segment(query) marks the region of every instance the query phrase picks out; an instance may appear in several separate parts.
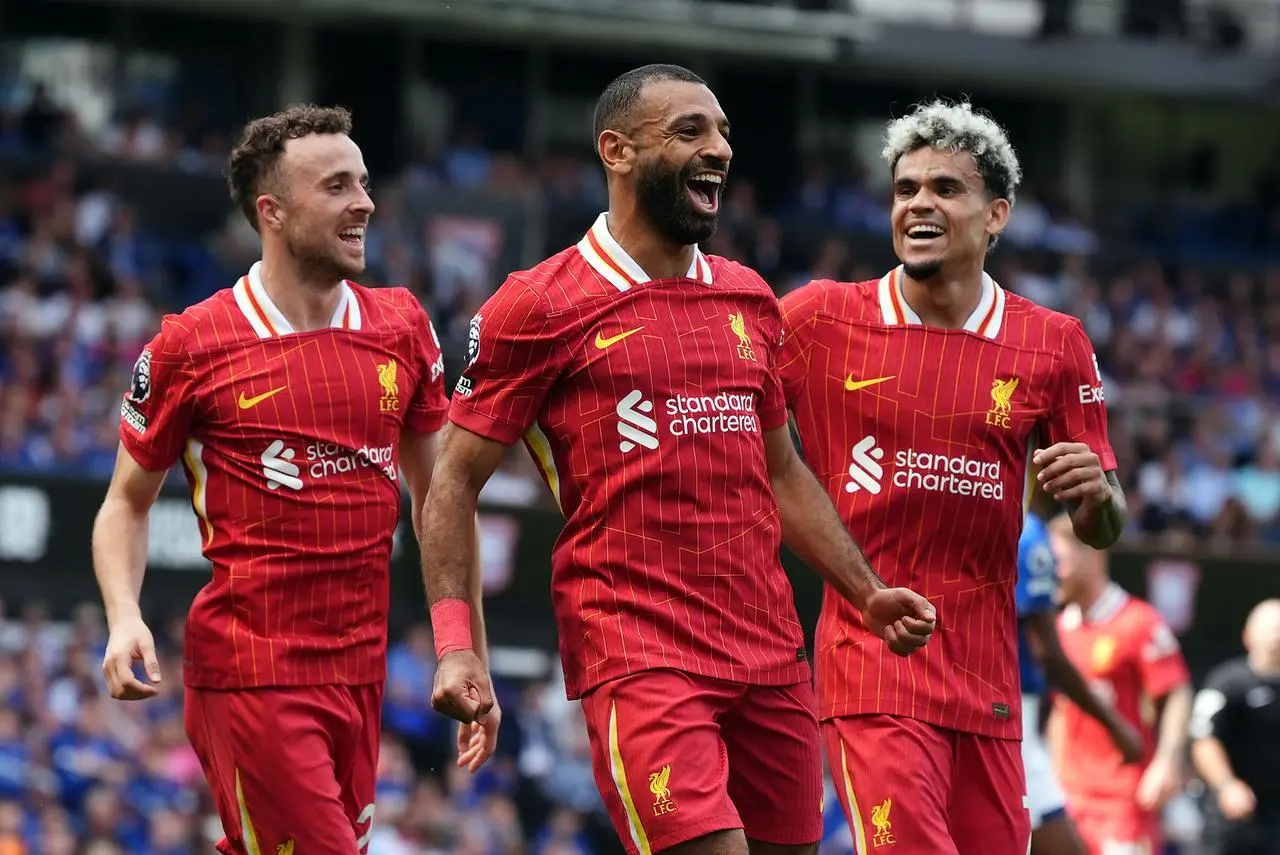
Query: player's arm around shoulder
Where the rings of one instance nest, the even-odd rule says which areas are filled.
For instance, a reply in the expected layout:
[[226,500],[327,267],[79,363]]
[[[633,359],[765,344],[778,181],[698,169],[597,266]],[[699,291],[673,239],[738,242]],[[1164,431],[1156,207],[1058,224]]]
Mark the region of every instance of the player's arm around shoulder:
[[770,480],[781,517],[783,542],[811,567],[842,596],[859,609],[868,628],[885,640],[897,655],[908,655],[928,643],[935,625],[935,610],[924,598],[906,588],[889,588],[876,574],[844,525],[830,499],[796,451],[787,424],[764,431]]
[[1053,445],[1034,451],[1033,464],[1040,469],[1037,479],[1047,494],[1068,508],[1076,534],[1083,542],[1096,549],[1107,549],[1120,538],[1127,520],[1127,503],[1117,475],[1115,456],[1109,444],[1106,410],[1103,400],[1101,376],[1094,350],[1079,320],[1055,314],[1063,331],[1058,377],[1052,395],[1049,432]]

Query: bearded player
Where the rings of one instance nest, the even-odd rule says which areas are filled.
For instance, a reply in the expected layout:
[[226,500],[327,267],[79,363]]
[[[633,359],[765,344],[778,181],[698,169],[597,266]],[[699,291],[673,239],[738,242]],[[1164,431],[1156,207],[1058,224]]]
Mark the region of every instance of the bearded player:
[[[113,478],[95,524],[93,558],[111,629],[103,667],[113,698],[132,700],[154,697],[160,677],[152,634],[141,617],[139,601],[147,557],[148,513],[171,465],[182,458],[212,579],[195,598],[186,624],[183,667],[186,730],[208,780],[226,836],[217,848],[227,855],[298,851],[310,855],[350,855],[367,847],[373,818],[389,599],[389,558],[401,507],[400,471],[408,484],[416,524],[434,463],[436,435],[448,412],[439,344],[421,304],[404,288],[370,290],[347,280],[365,269],[364,233],[373,211],[365,168],[346,110],[299,106],[249,123],[229,161],[231,197],[262,238],[262,258],[233,286],[165,321],[136,364],[131,389],[122,402],[121,443]],[[134,676],[132,661],[141,659],[147,678]]]
[[1021,752],[1022,724],[1015,595],[1018,544],[1032,459],[1050,496],[1071,506],[1073,522],[1087,541],[1103,546],[1117,539],[1125,518],[1093,351],[1080,323],[1003,290],[983,269],[990,248],[1007,223],[1022,171],[1002,128],[966,105],[928,104],[888,125],[884,154],[893,178],[892,235],[901,265],[876,282],[813,281],[783,300],[785,335],[780,371],[807,461],[826,485],[845,523],[886,579],[921,592],[937,608],[939,640],[909,661],[884,656],[858,613],[827,592],[818,629],[818,691],[828,760],[860,852],[893,843],[897,855],[964,853],[1025,855],[1030,831]]
[[1128,763],[1101,726],[1066,698],[1056,701],[1049,729],[1050,743],[1058,777],[1067,796],[1067,807],[1091,855],[1143,855],[1160,851],[1162,807],[1182,789],[1186,767],[1184,762],[1193,697],[1189,673],[1175,635],[1152,605],[1128,594],[1110,579],[1106,553],[1082,543],[1069,520],[1058,517],[1049,522],[1049,532],[1058,567],[1060,598],[1065,607],[1059,619],[1059,632],[1066,655],[1090,682],[1141,735],[1143,751],[1139,763]]
[[728,122],[707,84],[685,68],[658,65],[623,74],[604,90],[595,112],[597,151],[608,175],[609,206],[579,243],[529,270],[512,274],[472,321],[468,362],[456,389],[425,515],[423,555],[439,660],[433,702],[438,710],[466,722],[485,715],[493,693],[483,664],[473,651],[466,582],[475,547],[470,519],[480,490],[513,442],[523,438],[567,520],[552,555],[553,599],[568,698],[582,700],[598,786],[620,837],[631,855],[675,849],[699,853],[813,853],[821,834],[821,760],[810,670],[791,589],[778,557],[782,540],[820,572],[869,629],[868,642],[903,655],[926,643],[933,626],[930,605],[908,590],[886,588],[873,573],[789,439],[785,406],[774,368],[782,323],[772,292],[754,271],[697,249],[714,232],[731,157]]

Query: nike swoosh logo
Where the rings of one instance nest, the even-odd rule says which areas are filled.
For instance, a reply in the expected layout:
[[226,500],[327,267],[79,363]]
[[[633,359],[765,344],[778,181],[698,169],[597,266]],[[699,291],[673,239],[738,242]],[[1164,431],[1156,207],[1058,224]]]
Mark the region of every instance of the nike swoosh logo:
[[595,339],[595,348],[603,350],[642,330],[645,327],[641,326],[607,338],[598,333]]
[[846,379],[844,383],[845,391],[852,392],[890,380],[895,379],[896,375],[875,378],[864,380],[855,381],[851,373]]
[[239,408],[243,410],[252,408],[288,387],[282,386],[259,395],[250,398],[246,397],[243,391],[239,394],[238,403]]

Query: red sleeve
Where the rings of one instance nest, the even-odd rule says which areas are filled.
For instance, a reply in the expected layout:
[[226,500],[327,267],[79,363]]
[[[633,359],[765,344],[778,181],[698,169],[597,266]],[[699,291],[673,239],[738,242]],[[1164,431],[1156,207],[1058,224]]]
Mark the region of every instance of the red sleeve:
[[563,336],[566,330],[549,316],[542,296],[524,281],[510,277],[470,321],[465,367],[456,387],[449,414],[450,420],[473,433],[504,444],[513,444],[532,425],[541,409],[547,393],[569,358],[570,349],[564,346]]
[[160,331],[144,348],[134,366],[129,389],[121,404],[120,438],[126,450],[140,466],[151,471],[166,471],[178,460],[188,437],[196,406],[193,368],[183,340],[184,332],[167,318]]
[[1190,676],[1177,639],[1167,624],[1152,610],[1147,620],[1143,622],[1138,660],[1142,686],[1145,694],[1153,699],[1162,697],[1189,682]]
[[1081,323],[1073,317],[1065,330],[1061,353],[1058,386],[1049,416],[1049,443],[1080,442],[1087,444],[1100,459],[1103,471],[1116,469],[1115,455],[1109,443],[1106,411],[1103,399],[1101,377],[1094,351]]
[[808,378],[812,326],[821,302],[818,289],[812,283],[784,295],[780,302],[782,317],[782,338],[778,361],[778,370],[787,405],[794,408],[804,390]]
[[761,319],[763,333],[767,338],[769,372],[759,410],[760,423],[764,430],[771,430],[787,425],[788,415],[786,401],[778,372],[778,366],[782,336],[782,322],[778,300],[770,295]]
[[418,382],[406,412],[404,425],[407,429],[421,433],[431,433],[439,430],[445,422],[449,407],[449,401],[444,388],[444,362],[441,348],[437,334],[425,310],[419,305],[415,315],[414,342],[414,357],[417,363]]

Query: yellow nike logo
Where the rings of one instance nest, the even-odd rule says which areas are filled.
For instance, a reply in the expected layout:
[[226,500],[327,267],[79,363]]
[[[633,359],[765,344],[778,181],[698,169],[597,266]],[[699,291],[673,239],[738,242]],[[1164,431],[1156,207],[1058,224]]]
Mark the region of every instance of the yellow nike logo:
[[855,381],[851,373],[845,380],[844,387],[846,391],[852,392],[890,380],[895,379],[896,375],[882,377],[864,380]]
[[252,408],[276,394],[284,390],[288,386],[282,386],[259,395],[250,398],[245,396],[243,391],[239,394],[238,403],[239,408],[243,410]]
[[641,331],[645,327],[641,326],[607,338],[598,333],[595,339],[595,348],[603,350],[619,342],[637,332]]

